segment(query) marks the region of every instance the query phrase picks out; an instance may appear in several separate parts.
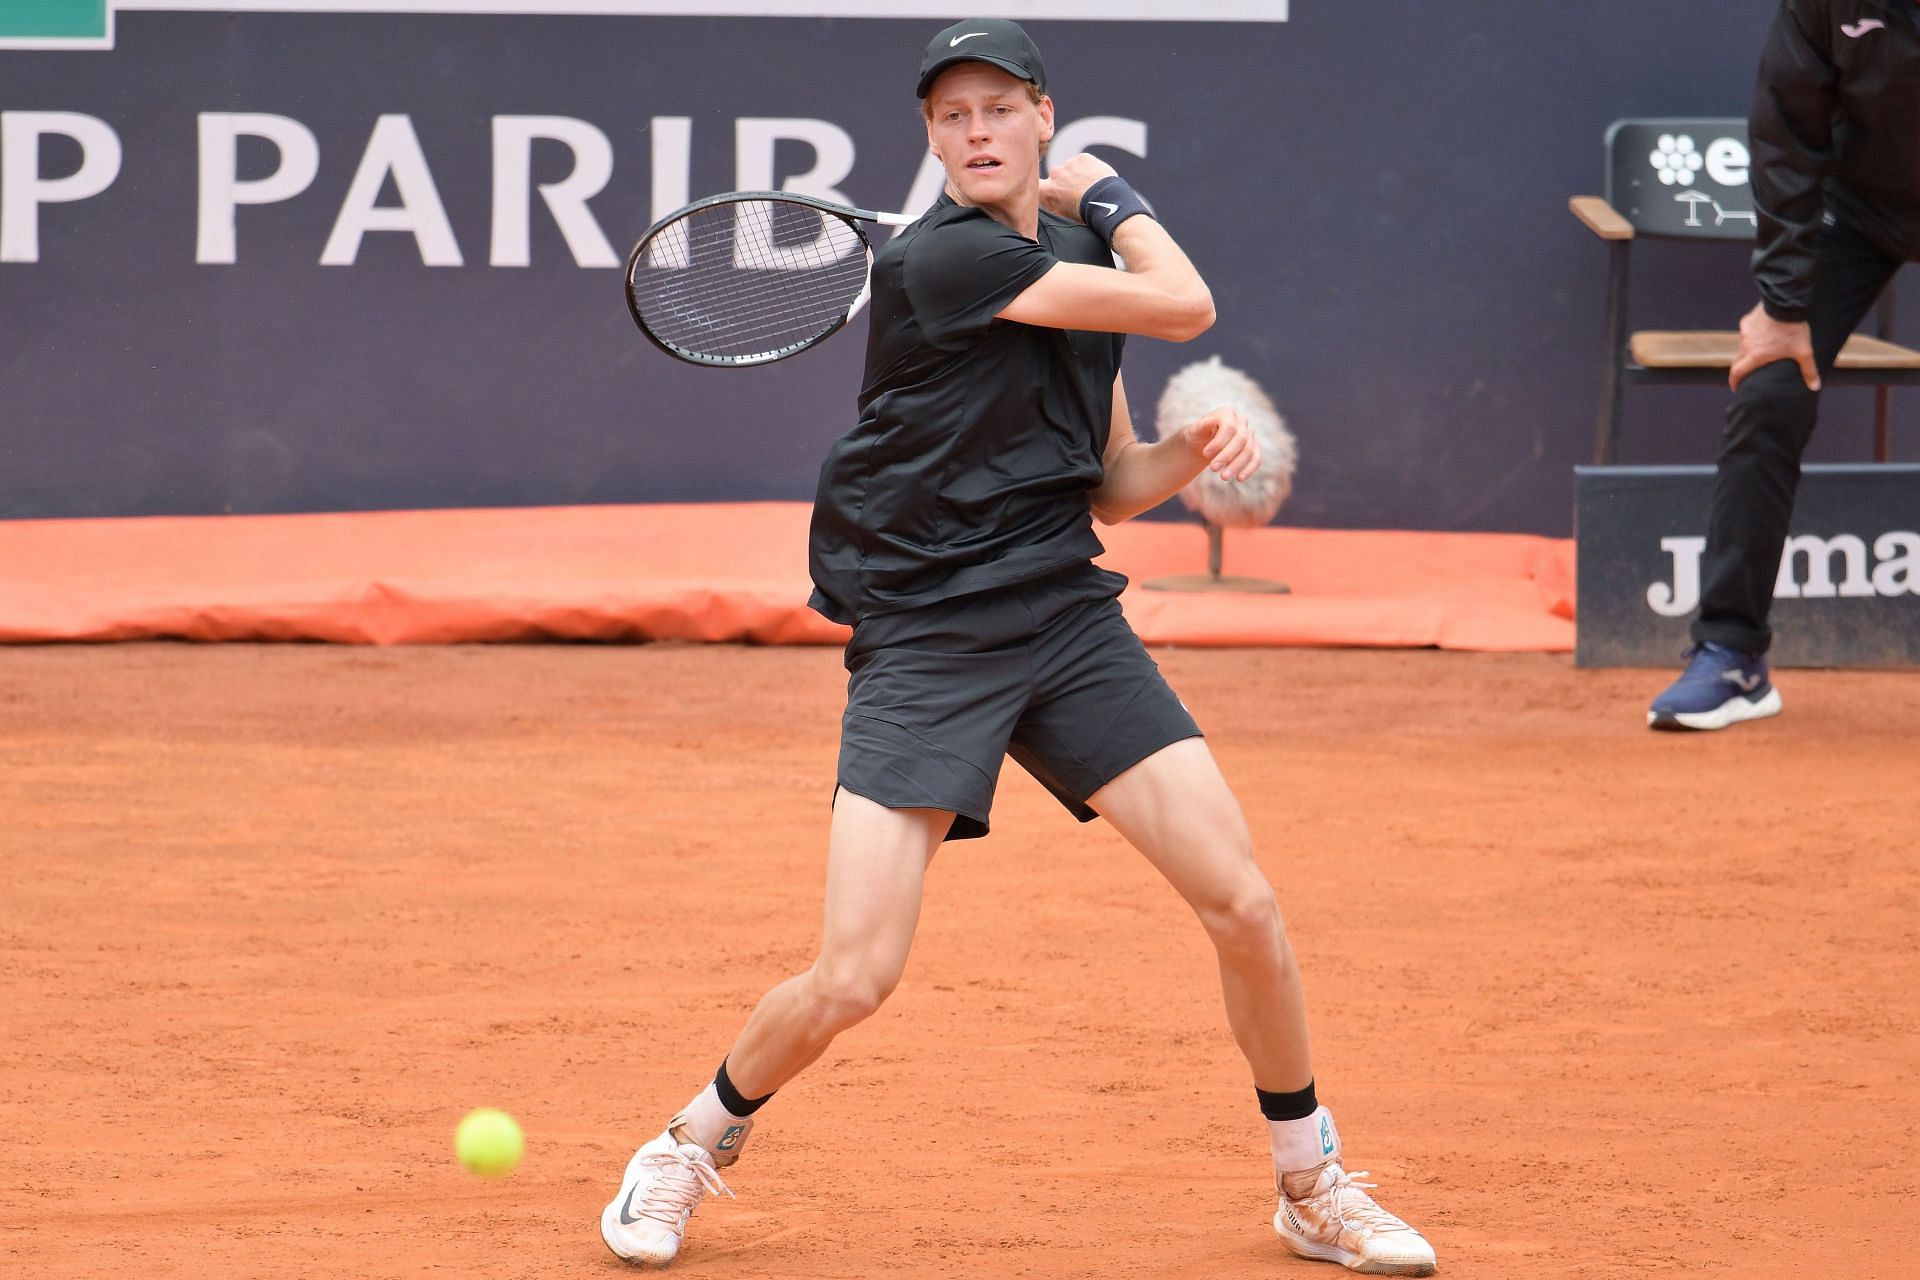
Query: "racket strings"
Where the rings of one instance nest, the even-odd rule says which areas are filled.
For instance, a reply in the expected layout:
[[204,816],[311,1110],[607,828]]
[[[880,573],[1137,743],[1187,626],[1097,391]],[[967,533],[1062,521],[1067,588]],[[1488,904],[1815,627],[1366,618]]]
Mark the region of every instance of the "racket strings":
[[797,341],[817,334],[835,322],[864,283],[866,270],[864,253],[854,260],[847,255],[865,247],[856,232],[841,220],[824,218],[828,234],[797,247],[776,245],[770,235],[771,220],[748,216],[736,219],[733,267],[714,292],[716,310],[723,314],[717,332],[722,343],[753,345],[770,333],[784,334],[791,329]]
[[842,290],[829,281],[824,298],[789,286],[765,277],[741,281],[739,274],[703,285],[691,279],[682,286],[688,296],[675,296],[672,290],[663,290],[660,300],[672,315],[671,323],[660,325],[669,340],[716,355],[740,355],[781,348],[822,331],[839,316]]
[[694,211],[659,230],[636,258],[628,283],[641,321],[660,341],[686,354],[727,361],[766,358],[801,347],[836,328],[865,285],[868,263],[865,239],[850,222],[808,207],[758,200],[731,202]]

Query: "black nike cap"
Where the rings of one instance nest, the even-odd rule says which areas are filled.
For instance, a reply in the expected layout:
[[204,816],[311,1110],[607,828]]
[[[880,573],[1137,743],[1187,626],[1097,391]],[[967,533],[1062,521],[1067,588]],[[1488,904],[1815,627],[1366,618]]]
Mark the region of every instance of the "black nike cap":
[[1003,19],[973,19],[954,24],[933,37],[923,56],[916,95],[924,100],[938,74],[949,67],[962,61],[979,61],[989,63],[1033,84],[1041,91],[1045,92],[1045,70],[1040,51],[1024,30],[1015,22]]

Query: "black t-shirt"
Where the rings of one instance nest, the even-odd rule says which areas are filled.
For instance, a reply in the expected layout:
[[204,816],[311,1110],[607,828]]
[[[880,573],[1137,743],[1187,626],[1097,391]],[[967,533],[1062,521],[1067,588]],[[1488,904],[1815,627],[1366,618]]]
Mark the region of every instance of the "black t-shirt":
[[997,320],[996,314],[1059,260],[1112,267],[1111,254],[1095,232],[1042,210],[1035,241],[946,196],[876,253],[872,274],[871,327],[857,426],[832,446],[822,466],[810,534],[811,606],[842,623],[1042,578],[1085,563],[1104,551],[1092,528],[1089,492],[1100,484],[1123,341],[1119,334],[1056,330]]

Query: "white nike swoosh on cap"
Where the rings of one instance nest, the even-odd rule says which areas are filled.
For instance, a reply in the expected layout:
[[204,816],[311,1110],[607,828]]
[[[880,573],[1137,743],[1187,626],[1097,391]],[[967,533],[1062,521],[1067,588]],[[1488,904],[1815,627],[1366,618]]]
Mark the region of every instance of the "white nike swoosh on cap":
[[1104,210],[1109,214],[1116,212],[1118,207],[1117,204],[1098,201],[1087,201],[1090,205]]
[[1874,30],[1884,29],[1885,25],[1882,20],[1868,18],[1852,24],[1842,24],[1841,30],[1851,38],[1857,39]]
[[950,47],[955,47],[965,40],[979,36],[984,36],[990,34],[985,32],[968,33],[955,37],[950,40]]

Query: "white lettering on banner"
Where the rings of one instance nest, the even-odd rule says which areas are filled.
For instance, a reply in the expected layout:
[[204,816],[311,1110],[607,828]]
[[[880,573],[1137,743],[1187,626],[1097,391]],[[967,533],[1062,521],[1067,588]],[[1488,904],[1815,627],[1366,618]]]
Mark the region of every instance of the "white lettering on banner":
[[1705,168],[1713,181],[1727,187],[1744,187],[1749,181],[1750,157],[1748,149],[1739,139],[1722,137],[1710,143],[1705,154]]
[[1879,562],[1873,572],[1871,584],[1875,594],[1889,597],[1904,594],[1920,595],[1920,532],[1896,531],[1883,534],[1874,542],[1874,555]]
[[[237,260],[236,207],[241,204],[281,203],[306,191],[318,173],[319,143],[306,125],[285,115],[206,112],[198,116],[199,153],[199,186],[196,261],[201,264],[234,264]],[[243,135],[267,140],[276,147],[280,159],[273,173],[261,179],[238,180],[238,138]]]
[[[674,211],[690,203],[692,122],[690,117],[654,117],[651,121],[652,144],[651,175],[652,186],[651,221],[658,222]],[[684,269],[688,264],[686,240],[682,237],[669,246],[664,238],[649,248],[649,265],[663,269]]]
[[573,153],[574,169],[560,182],[541,184],[539,189],[578,266],[603,268],[619,266],[619,259],[586,203],[605,188],[613,172],[613,147],[604,132],[586,121],[559,116],[496,116],[493,120],[493,214],[490,265],[498,267],[526,267],[531,265],[530,225],[532,145],[536,138],[564,143]]
[[[1842,534],[1829,539],[1808,535],[1790,537],[1785,545],[1774,592],[1776,598],[1872,597],[1875,593],[1866,568],[1867,556],[1865,542],[1855,535]],[[1832,559],[1836,554],[1844,556],[1845,576],[1837,592],[1831,577]],[[1797,578],[1795,572],[1796,556],[1806,556],[1807,571],[1804,586]]]
[[[590,206],[612,181],[616,158],[608,133],[589,121],[565,116],[499,115],[490,120],[492,153],[490,266],[530,267],[534,144],[543,141],[565,145],[574,161],[567,176],[537,189],[579,268],[616,269],[622,261]],[[292,201],[310,192],[321,167],[321,144],[312,129],[298,119],[269,113],[201,112],[196,116],[198,148],[195,262],[209,266],[238,262],[238,208]],[[85,199],[106,190],[121,172],[122,143],[110,124],[91,116],[58,112],[0,112],[0,262],[38,262],[40,205]],[[463,255],[412,121],[405,113],[378,116],[319,259],[324,266],[352,266],[368,231],[411,232],[425,265],[463,266]],[[855,205],[843,187],[855,168],[856,144],[847,129],[823,119],[747,117],[735,120],[735,186],[742,190],[777,189]],[[655,116],[641,136],[650,141],[651,221],[658,221],[691,201],[693,121],[687,116]],[[1053,141],[1053,157],[1107,147],[1145,158],[1149,131],[1144,120],[1094,115],[1062,125]],[[924,154],[900,209],[916,212],[929,208],[944,187],[945,173],[937,158]],[[41,177],[41,138],[52,133],[73,139],[82,149],[80,168],[64,178]],[[828,242],[824,226],[819,241],[778,247],[771,262],[762,254],[754,266],[789,270],[807,265]],[[257,178],[239,177],[241,138],[258,138],[277,153],[271,171]],[[812,154],[809,168],[781,177],[778,156],[781,142],[805,144]],[[684,267],[685,246],[655,243],[652,266]],[[746,239],[770,234],[749,215],[736,220],[736,259]],[[396,205],[377,204],[389,177],[398,196]]]
[[1646,596],[1649,606],[1662,617],[1679,617],[1690,613],[1698,606],[1700,586],[1700,560],[1706,541],[1705,537],[1687,536],[1662,538],[1660,542],[1661,551],[1673,557],[1673,583],[1656,582],[1649,587]]
[[[112,126],[93,116],[68,112],[0,111],[0,262],[31,263],[39,261],[39,210],[42,205],[83,200],[104,192],[117,178],[122,164],[122,145]],[[40,140],[49,133],[72,138],[81,148],[81,164],[75,172],[62,178],[43,178],[40,173]]]
[[[1869,574],[1865,539],[1849,533],[1827,538],[1801,534],[1787,539],[1773,593],[1779,599],[1869,598],[1920,595],[1920,532],[1895,531],[1882,534],[1873,543],[1874,566]],[[1660,549],[1673,557],[1672,582],[1655,582],[1646,591],[1647,604],[1660,616],[1670,618],[1688,615],[1700,605],[1700,564],[1706,541],[1702,536],[1662,537]],[[1836,586],[1832,573],[1834,556],[1841,556],[1844,568],[1841,582]],[[1802,562],[1807,568],[1803,579],[1797,569]]]
[[[796,118],[739,118],[736,122],[736,189],[741,190],[783,190],[851,206],[852,200],[835,186],[851,173],[855,159],[854,141],[844,129],[825,120]],[[741,269],[801,269],[818,264],[823,253],[833,248],[832,229],[823,223],[819,236],[811,242],[774,246],[770,210],[753,205],[739,205],[735,220],[735,267]],[[775,187],[775,151],[779,140],[805,141],[815,152],[815,164],[807,172],[789,177]],[[848,236],[840,246],[836,258],[854,250],[859,242]],[[748,253],[748,244],[756,245],[756,253]]]
[[[461,266],[463,258],[411,121],[405,113],[380,116],[320,259],[322,266],[353,265],[363,237],[367,231],[403,231],[413,233],[424,263],[429,266]],[[382,208],[375,203],[388,175],[392,175],[401,205]]]
[[1049,152],[1050,157],[1067,158],[1098,146],[1110,147],[1144,158],[1147,154],[1147,127],[1144,121],[1114,116],[1090,116],[1072,122],[1058,129],[1050,145]]

